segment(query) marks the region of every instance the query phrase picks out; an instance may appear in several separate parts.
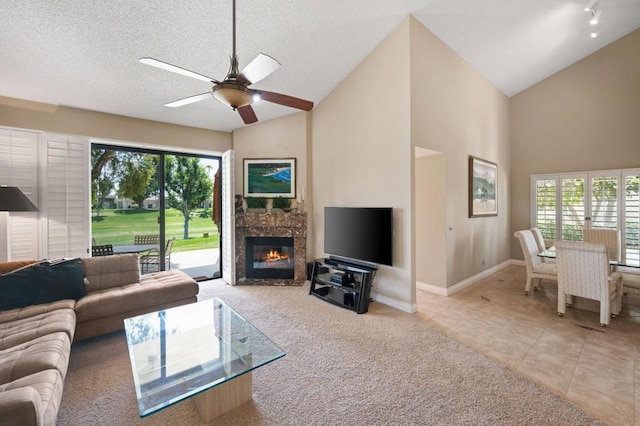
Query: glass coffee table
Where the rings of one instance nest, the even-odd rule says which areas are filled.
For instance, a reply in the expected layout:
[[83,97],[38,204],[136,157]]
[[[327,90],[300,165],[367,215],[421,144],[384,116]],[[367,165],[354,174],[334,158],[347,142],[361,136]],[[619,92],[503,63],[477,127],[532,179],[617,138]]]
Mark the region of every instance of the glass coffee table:
[[283,357],[286,353],[251,324],[218,298],[207,300],[134,317],[124,320],[127,342],[137,397],[140,416],[144,417],[188,398],[192,398],[203,420],[208,421],[252,399],[252,370]]

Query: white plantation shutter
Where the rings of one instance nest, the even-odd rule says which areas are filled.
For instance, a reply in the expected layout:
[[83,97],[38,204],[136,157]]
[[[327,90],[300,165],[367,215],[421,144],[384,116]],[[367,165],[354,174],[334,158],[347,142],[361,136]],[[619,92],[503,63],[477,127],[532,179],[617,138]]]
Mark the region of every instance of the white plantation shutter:
[[[38,172],[37,153],[39,134],[35,132],[22,131],[1,128],[0,133],[0,185],[17,186],[38,208]],[[40,257],[38,243],[38,212],[13,212],[9,214],[0,211],[0,224],[2,239],[0,243],[0,260],[19,260],[36,259]]]
[[561,226],[560,239],[572,241],[583,241],[583,228],[585,225],[585,218],[586,200],[585,185],[586,177],[581,176],[577,177],[563,177],[561,180]]
[[619,173],[607,174],[600,176],[590,176],[591,183],[590,187],[591,193],[591,208],[590,219],[592,228],[607,229],[618,229],[618,189]]
[[42,149],[42,160],[45,177],[41,181],[43,206],[47,213],[43,218],[43,229],[45,252],[45,257],[51,258],[72,257],[87,257],[89,247],[90,223],[89,157],[89,138],[75,137],[65,135],[45,134]]
[[540,177],[532,180],[533,184],[532,188],[535,195],[534,205],[533,226],[539,228],[545,241],[549,241],[553,242],[556,238],[556,232],[557,214],[556,210],[558,193],[557,188],[557,180],[555,177],[551,178]]
[[594,171],[577,174],[533,175],[531,181],[532,225],[540,228],[546,240],[552,239],[551,230],[555,225],[555,239],[583,241],[582,227],[621,230],[622,244],[622,261],[634,265],[640,264],[640,198],[639,189],[640,169],[624,169],[622,170]]
[[640,179],[640,170],[634,170],[623,173],[623,186],[622,195],[624,218],[623,217],[624,226],[623,239],[622,243],[623,253],[623,259],[632,264],[640,265],[640,187],[639,183]]

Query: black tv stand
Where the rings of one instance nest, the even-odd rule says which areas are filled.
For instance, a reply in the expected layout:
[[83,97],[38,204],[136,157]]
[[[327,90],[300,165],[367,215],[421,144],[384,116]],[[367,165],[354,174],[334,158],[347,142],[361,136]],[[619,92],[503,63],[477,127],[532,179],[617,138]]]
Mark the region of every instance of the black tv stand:
[[363,264],[355,264],[340,258],[324,258],[314,260],[309,293],[328,302],[344,308],[352,310],[359,314],[367,312],[370,300],[370,294],[373,278],[377,268],[373,266],[367,266]]

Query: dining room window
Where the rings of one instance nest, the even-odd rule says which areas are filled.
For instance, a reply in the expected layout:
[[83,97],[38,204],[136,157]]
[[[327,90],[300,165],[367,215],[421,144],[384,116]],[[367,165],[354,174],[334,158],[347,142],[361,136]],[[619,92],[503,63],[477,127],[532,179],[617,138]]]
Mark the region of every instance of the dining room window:
[[531,175],[531,207],[531,226],[539,227],[545,240],[550,243],[557,239],[576,241],[583,241],[583,228],[620,229],[622,237],[623,259],[640,262],[640,201],[639,188],[640,168],[615,170],[537,175]]
[[624,250],[627,260],[640,265],[640,190],[639,186],[640,178],[640,171],[630,171],[623,174],[624,184],[623,206],[625,230],[626,230],[623,242]]

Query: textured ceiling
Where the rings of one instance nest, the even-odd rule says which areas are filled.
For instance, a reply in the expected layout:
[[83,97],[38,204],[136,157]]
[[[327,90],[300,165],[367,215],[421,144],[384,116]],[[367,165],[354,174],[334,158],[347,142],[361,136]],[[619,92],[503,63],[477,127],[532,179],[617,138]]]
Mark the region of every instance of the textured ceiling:
[[[603,10],[598,38],[590,39],[590,13],[584,11],[585,0],[267,0],[259,1],[237,0],[237,50],[241,68],[261,52],[277,58],[282,67],[252,87],[286,94],[313,101],[316,105],[410,13],[508,96],[519,92],[640,27],[640,0],[599,0],[596,7]],[[232,46],[232,0],[2,0],[0,11],[0,95],[103,112],[229,132],[244,125],[238,114],[213,99],[178,108],[163,107],[165,103],[210,90],[207,83],[139,64],[138,58],[150,56],[221,80],[227,74]],[[253,104],[258,118],[263,121],[293,113],[298,110],[265,102]]]

